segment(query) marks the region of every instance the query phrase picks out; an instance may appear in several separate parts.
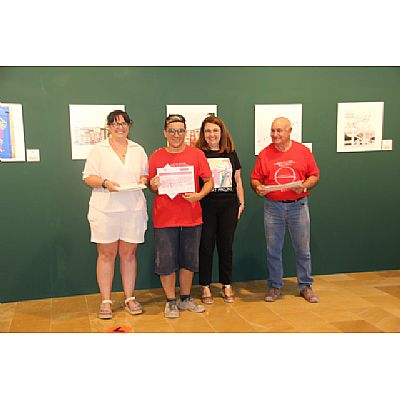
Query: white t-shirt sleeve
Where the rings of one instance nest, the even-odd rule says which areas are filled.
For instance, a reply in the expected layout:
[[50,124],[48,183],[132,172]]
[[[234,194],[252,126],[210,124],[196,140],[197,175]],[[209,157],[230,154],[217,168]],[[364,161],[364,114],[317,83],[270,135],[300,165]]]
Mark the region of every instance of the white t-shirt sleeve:
[[83,180],[89,176],[100,176],[100,148],[99,146],[95,146],[90,152],[86,160],[85,166],[83,171],[82,174],[82,178]]

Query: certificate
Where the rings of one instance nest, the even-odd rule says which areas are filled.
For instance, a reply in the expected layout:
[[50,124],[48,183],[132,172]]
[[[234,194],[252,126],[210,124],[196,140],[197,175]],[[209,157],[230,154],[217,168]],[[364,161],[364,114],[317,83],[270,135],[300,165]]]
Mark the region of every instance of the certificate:
[[178,193],[190,193],[195,192],[194,170],[194,166],[171,167],[167,164],[164,168],[157,168],[157,174],[160,178],[160,185],[158,189],[158,193],[168,195],[172,200]]
[[130,184],[122,184],[115,189],[118,191],[135,191],[142,190],[146,188],[146,185],[138,183],[132,183]]
[[287,184],[269,185],[263,185],[263,188],[268,190],[269,192],[272,191],[280,190],[298,187],[302,184],[302,181],[294,181],[296,182],[285,183]]

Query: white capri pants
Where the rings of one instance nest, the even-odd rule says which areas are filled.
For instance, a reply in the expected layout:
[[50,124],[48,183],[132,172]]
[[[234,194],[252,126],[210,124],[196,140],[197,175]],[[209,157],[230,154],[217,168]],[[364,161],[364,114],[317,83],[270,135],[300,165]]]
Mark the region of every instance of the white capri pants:
[[112,243],[121,240],[131,243],[144,243],[144,235],[147,228],[147,221],[148,219],[147,210],[130,210],[122,212],[103,212],[89,206],[88,219],[91,231],[91,242],[98,243]]

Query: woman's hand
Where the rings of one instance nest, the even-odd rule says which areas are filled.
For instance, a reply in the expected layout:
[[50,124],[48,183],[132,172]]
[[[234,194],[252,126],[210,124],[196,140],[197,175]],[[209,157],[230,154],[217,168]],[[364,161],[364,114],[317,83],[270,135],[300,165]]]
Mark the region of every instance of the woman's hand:
[[117,192],[118,190],[117,188],[121,185],[118,183],[107,179],[107,180],[104,181],[104,185],[107,190],[111,192]]
[[239,220],[244,210],[244,204],[240,204],[239,206],[238,215],[237,219]]

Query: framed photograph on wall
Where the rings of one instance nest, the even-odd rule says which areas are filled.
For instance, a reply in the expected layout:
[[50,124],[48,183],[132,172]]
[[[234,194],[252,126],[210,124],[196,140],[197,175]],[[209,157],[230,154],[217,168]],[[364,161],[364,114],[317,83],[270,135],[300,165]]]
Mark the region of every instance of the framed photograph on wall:
[[374,151],[382,149],[382,136],[383,126],[384,102],[351,102],[347,103],[338,103],[337,122],[337,152],[351,152]]
[[7,162],[26,161],[25,151],[24,130],[22,107],[22,104],[6,103],[0,103],[0,160],[3,162]]
[[106,120],[109,113],[115,110],[121,110],[125,111],[125,105],[77,105],[69,104],[70,120],[70,129],[72,156],[72,160],[81,159],[86,159],[92,147],[96,144],[108,138],[107,120]]
[[255,155],[258,155],[261,150],[268,146],[271,142],[270,131],[273,120],[279,117],[283,117],[287,118],[291,121],[292,127],[291,139],[302,143],[302,104],[255,104]]

